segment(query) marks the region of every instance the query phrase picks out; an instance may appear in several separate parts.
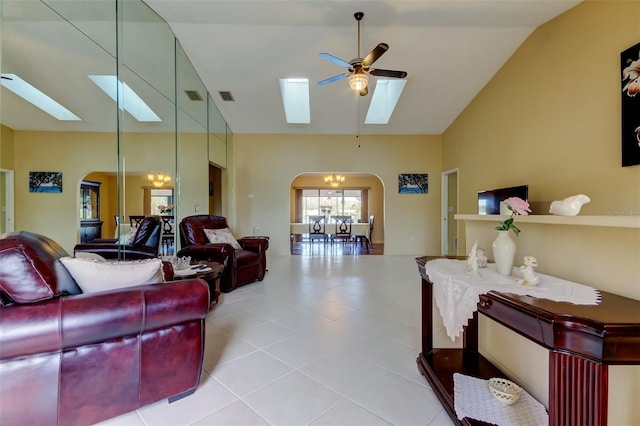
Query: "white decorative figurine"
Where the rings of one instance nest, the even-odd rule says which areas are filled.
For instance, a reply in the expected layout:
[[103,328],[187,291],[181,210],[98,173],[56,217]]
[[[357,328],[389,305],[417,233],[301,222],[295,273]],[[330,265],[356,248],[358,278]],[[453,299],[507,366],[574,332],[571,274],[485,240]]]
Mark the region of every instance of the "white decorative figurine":
[[516,280],[516,283],[526,286],[534,286],[538,284],[539,280],[539,276],[535,274],[534,270],[538,265],[537,259],[532,256],[524,256],[524,265],[520,266],[520,270],[524,278]]
[[465,274],[468,275],[478,277],[480,276],[478,272],[477,251],[477,239],[472,247],[466,262],[465,270]]
[[583,194],[579,194],[572,196],[568,197],[560,201],[554,201],[551,203],[549,213],[554,215],[565,216],[576,216],[579,212],[583,204],[589,203],[591,201],[589,197]]
[[476,251],[476,256],[477,264],[479,268],[485,268],[487,265],[487,258],[484,254],[484,249],[480,248],[479,247]]

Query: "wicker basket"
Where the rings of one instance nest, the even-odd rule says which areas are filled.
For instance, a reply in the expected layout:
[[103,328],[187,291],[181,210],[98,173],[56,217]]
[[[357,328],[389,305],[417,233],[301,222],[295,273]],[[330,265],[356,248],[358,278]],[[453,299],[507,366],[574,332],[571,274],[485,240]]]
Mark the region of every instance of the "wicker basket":
[[520,397],[521,393],[521,388],[514,383],[508,380],[500,378],[492,378],[488,380],[488,384],[491,394],[500,402],[506,405],[511,405],[517,402]]

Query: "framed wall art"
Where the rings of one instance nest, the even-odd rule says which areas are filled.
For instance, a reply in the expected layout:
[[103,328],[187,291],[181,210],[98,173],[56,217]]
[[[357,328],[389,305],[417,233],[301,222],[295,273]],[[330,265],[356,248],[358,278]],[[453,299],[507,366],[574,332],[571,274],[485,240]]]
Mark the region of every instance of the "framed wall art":
[[622,52],[621,57],[622,83],[622,103],[621,107],[622,141],[622,167],[637,165],[640,164],[640,42]]
[[424,194],[428,193],[428,174],[400,174],[398,182],[399,194]]
[[29,192],[48,193],[62,193],[62,172],[29,172]]

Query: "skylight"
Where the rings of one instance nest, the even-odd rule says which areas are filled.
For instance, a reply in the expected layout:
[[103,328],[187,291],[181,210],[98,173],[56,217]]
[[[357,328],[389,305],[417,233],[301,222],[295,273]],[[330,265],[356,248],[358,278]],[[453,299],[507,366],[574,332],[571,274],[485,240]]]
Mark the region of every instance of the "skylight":
[[119,89],[122,101],[119,108],[128,111],[137,121],[144,122],[158,122],[162,121],[146,103],[124,82],[117,81],[116,76],[110,75],[89,75],[89,77],[95,84],[115,101],[117,102],[117,89]]
[[406,80],[400,79],[387,80],[385,79],[377,79],[374,92],[365,120],[365,124],[388,124],[390,118],[393,112],[406,83]]
[[11,91],[55,118],[62,121],[81,121],[81,119],[66,108],[38,89],[14,74],[2,74],[4,78],[0,79],[0,84],[4,87]]
[[287,123],[292,124],[310,124],[309,86],[308,79],[293,79],[279,79],[282,97]]

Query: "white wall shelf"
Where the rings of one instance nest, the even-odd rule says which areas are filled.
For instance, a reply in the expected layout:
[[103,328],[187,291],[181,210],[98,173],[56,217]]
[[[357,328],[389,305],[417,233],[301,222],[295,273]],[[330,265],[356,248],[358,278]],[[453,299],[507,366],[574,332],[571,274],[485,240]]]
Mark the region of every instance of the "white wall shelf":
[[[524,223],[562,225],[584,226],[595,227],[608,227],[621,228],[640,229],[640,216],[566,216],[544,215],[532,215],[524,216],[518,215],[515,222]],[[457,214],[453,217],[457,220],[494,222],[499,223],[510,217],[501,215],[479,215]]]

